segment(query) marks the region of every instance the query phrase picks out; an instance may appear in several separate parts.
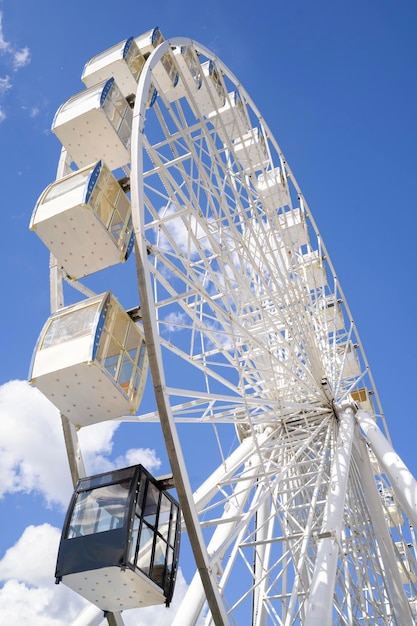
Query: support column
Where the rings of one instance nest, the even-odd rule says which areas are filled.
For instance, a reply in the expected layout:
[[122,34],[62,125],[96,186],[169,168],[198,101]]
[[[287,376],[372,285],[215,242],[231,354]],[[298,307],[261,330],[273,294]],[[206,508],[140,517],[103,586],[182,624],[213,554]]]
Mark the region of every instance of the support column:
[[354,431],[354,412],[352,406],[348,406],[339,411],[340,424],[332,467],[322,529],[318,539],[318,546],[316,560],[306,613],[305,626],[331,626],[333,601],[338,562],[339,548],[343,515],[348,479]]
[[356,418],[359,424],[370,444],[372,449],[375,454],[382,469],[388,477],[397,499],[413,526],[417,529],[417,482],[402,460],[395,451],[378,426],[373,418],[365,410],[359,410],[356,414]]
[[70,626],[98,626],[103,623],[105,617],[103,611],[94,605],[90,604],[83,609],[80,613],[70,624]]
[[[259,472],[259,463],[255,461],[254,463],[247,462],[245,469],[241,476],[241,480],[237,482],[234,492],[230,497],[224,511],[220,524],[218,524],[208,545],[207,550],[215,574],[217,575],[217,566],[224,555],[220,553],[216,558],[216,553],[220,550],[230,536],[231,536],[253,487]],[[198,571],[194,576],[192,581],[173,620],[172,626],[194,626],[197,622],[205,604],[206,598],[200,575]]]
[[415,623],[411,613],[410,606],[402,584],[391,537],[385,518],[380,496],[376,485],[364,439],[360,437],[355,439],[355,458],[360,470],[361,480],[368,508],[377,537],[383,568],[386,574],[384,578],[387,592],[397,623],[406,626],[411,626]]

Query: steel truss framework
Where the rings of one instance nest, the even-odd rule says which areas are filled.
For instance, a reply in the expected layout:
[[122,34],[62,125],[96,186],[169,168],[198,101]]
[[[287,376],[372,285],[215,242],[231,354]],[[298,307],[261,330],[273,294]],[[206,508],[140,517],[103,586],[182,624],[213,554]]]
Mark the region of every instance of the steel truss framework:
[[[130,179],[140,303],[157,409],[124,419],[140,423],[160,421],[197,570],[173,622],[175,626],[235,624],[256,626],[414,624],[417,607],[415,540],[417,492],[415,482],[392,449],[376,390],[355,325],[311,212],[276,142],[252,100],[228,68],[206,48],[188,39],[173,39],[156,46],[140,75],[133,113],[131,164],[123,169]],[[62,417],[73,477],[84,473],[76,430]],[[174,87],[160,88],[160,64],[168,54],[183,90],[179,98]],[[51,281],[52,310],[63,307],[62,271],[52,260]],[[187,75],[187,57],[202,66],[207,60],[215,73],[201,72],[194,84]],[[73,624],[97,624],[102,617],[90,606]],[[63,152],[57,177],[67,173],[71,157]],[[124,623],[120,614],[108,615],[109,624]],[[151,107],[148,98],[155,87],[159,94]],[[89,293],[80,281],[70,281],[72,286]]]

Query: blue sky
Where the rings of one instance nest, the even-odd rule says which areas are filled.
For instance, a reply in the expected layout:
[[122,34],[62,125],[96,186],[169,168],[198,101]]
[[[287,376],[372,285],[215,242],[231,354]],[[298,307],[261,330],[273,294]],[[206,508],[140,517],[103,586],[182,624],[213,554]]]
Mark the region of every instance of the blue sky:
[[[417,210],[414,186],[417,168],[416,78],[417,62],[417,6],[411,1],[364,0],[347,3],[268,0],[260,3],[213,0],[209,3],[155,1],[148,6],[143,3],[75,0],[68,4],[49,0],[0,0],[0,131],[2,191],[0,203],[2,219],[2,366],[0,370],[0,495],[0,622],[49,626],[63,626],[80,606],[73,594],[57,602],[53,582],[54,553],[52,547],[56,541],[70,487],[59,423],[52,408],[25,385],[34,344],[49,312],[48,251],[27,227],[39,193],[54,179],[60,146],[49,129],[58,106],[83,88],[80,77],[85,62],[111,45],[158,25],[166,38],[186,35],[214,51],[241,80],[275,135],[307,199],[331,257],[359,331],[376,382],[395,448],[417,476],[415,445],[417,434],[413,391],[416,383],[416,246]],[[162,442],[151,430],[129,455],[130,443],[107,424],[84,442],[91,471],[141,458],[156,472],[166,470]],[[66,618],[59,614],[65,604]]]

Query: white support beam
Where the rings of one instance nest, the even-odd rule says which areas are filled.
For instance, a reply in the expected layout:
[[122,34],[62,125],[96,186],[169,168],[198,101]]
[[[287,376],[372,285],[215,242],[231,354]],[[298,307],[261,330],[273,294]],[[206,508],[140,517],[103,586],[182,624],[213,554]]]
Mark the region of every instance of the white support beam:
[[[249,495],[259,473],[259,460],[254,460],[252,465],[249,461],[225,507],[222,517],[222,523],[217,526],[210,541],[207,549],[209,557],[215,556],[210,561],[212,570],[218,575],[217,566],[221,561],[224,555],[224,547],[227,543],[228,538],[233,536],[233,532],[240,518]],[[197,623],[206,600],[205,594],[199,573],[197,571],[189,587],[171,626],[193,626]]]
[[415,622],[410,610],[410,606],[405,593],[394,551],[393,542],[386,521],[380,497],[372,470],[365,442],[362,437],[355,439],[354,456],[360,471],[361,481],[370,515],[377,539],[383,567],[386,574],[385,578],[388,596],[396,618],[396,623],[406,626],[413,626]]
[[381,468],[387,475],[399,503],[416,530],[417,528],[417,482],[416,480],[380,429],[373,418],[365,410],[359,410],[356,414],[356,418],[380,464]]
[[80,478],[85,477],[86,473],[80,446],[76,428],[68,419],[65,415],[61,415],[62,426],[67,453],[71,476],[74,487],[79,479]]
[[271,515],[270,501],[266,498],[261,504],[256,514],[255,521],[256,532],[255,541],[260,543],[255,547],[254,558],[254,586],[253,615],[252,620],[253,626],[267,626],[267,614],[264,599],[267,595],[267,591],[268,579],[267,574],[269,566],[271,547],[271,542],[267,540],[272,536],[273,525],[275,520],[273,515]]
[[332,464],[329,488],[325,508],[322,528],[318,540],[318,546],[315,566],[307,605],[305,626],[331,626],[333,601],[338,561],[341,530],[343,520],[344,504],[346,495],[354,430],[354,412],[351,405],[341,409],[339,414],[340,422],[334,457]]
[[97,626],[101,625],[104,621],[105,617],[103,611],[93,604],[90,604],[85,607],[75,619],[71,622],[69,626]]

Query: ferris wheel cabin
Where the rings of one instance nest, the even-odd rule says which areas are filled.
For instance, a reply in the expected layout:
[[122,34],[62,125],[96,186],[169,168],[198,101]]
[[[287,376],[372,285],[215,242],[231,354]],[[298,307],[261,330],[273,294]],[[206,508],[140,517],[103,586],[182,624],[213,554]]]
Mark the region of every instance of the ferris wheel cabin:
[[36,387],[76,426],[85,426],[136,412],[143,395],[148,366],[148,360],[143,333],[111,293],[103,294],[59,310],[50,316],[41,333],[34,352],[29,381]]
[[225,103],[220,109],[211,112],[206,116],[213,124],[215,130],[222,142],[226,145],[231,141],[236,140],[247,134],[250,129],[250,124],[242,100],[237,92],[233,91],[227,95]]
[[126,40],[97,55],[87,62],[84,68],[81,78],[87,88],[93,87],[98,84],[112,77],[114,78],[122,94],[125,98],[135,94],[137,89],[137,84],[142,70],[145,63],[145,59],[136,42],[132,36]]
[[133,245],[133,233],[130,200],[112,173],[103,162],[99,160],[97,164],[84,168],[56,181],[49,185],[40,197],[33,213],[30,225],[67,273],[72,278],[79,278],[125,261],[131,252]]
[[173,595],[179,555],[181,518],[178,504],[166,490],[165,480],[154,479],[143,466],[138,465],[80,479],[77,484],[65,520],[60,543],[55,574],[57,583],[62,582],[104,611],[112,612],[161,604],[169,605]]
[[278,167],[258,175],[256,186],[265,211],[269,213],[276,211],[279,208],[290,204],[290,197],[287,183],[285,177],[284,172]]
[[113,77],[104,82],[94,86],[72,97],[59,108],[55,116],[52,126],[52,130],[79,168],[85,167],[102,159],[113,170],[124,166],[130,162],[130,142],[132,126],[132,109],[120,90]]
[[250,175],[267,167],[269,163],[269,157],[265,140],[265,138],[259,127],[255,127],[240,138],[234,142],[234,152],[243,170],[246,174]]

